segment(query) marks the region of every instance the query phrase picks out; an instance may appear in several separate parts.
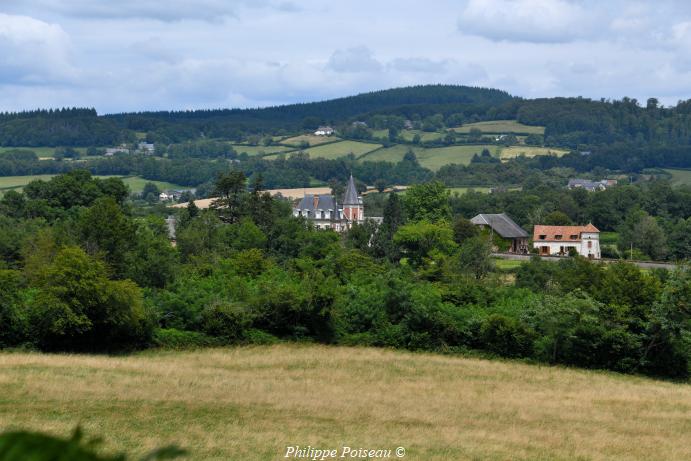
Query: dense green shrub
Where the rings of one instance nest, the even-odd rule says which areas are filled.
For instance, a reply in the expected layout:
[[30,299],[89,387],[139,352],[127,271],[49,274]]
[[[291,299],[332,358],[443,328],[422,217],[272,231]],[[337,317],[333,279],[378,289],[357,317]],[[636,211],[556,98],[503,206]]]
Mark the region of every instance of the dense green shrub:
[[480,332],[480,339],[486,349],[499,355],[506,357],[527,357],[531,355],[533,350],[533,341],[535,337],[535,333],[530,329],[518,321],[499,314],[493,314],[486,318],[481,327]]
[[204,333],[211,336],[220,338],[230,343],[237,343],[245,338],[246,331],[252,323],[252,317],[245,305],[234,303],[217,303],[206,307],[201,314],[201,328]]

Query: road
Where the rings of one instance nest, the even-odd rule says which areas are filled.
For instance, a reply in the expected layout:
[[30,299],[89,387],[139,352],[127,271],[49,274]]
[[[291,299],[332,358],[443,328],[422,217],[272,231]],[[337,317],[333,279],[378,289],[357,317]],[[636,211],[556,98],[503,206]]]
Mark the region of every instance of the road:
[[[678,266],[673,263],[638,261],[630,261],[638,267],[648,269],[664,269],[671,270]],[[504,253],[493,253],[492,256],[503,259],[528,261],[532,255],[524,255]],[[540,256],[542,260],[557,262],[568,257],[548,256]],[[620,260],[604,259],[599,260],[593,260],[600,263],[610,263],[619,261]]]

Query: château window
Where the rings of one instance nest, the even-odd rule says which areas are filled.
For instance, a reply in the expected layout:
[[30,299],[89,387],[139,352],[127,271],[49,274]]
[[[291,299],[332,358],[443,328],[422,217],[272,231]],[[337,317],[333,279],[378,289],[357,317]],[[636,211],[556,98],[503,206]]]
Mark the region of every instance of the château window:
[[571,236],[570,234],[570,239],[575,240],[579,239],[578,238],[578,235],[574,234],[572,234]]
[[539,239],[541,240],[545,240],[546,239],[546,235],[539,235]]
[[556,240],[560,240],[562,239],[562,235],[558,235],[560,234],[556,235],[555,234],[555,238]]

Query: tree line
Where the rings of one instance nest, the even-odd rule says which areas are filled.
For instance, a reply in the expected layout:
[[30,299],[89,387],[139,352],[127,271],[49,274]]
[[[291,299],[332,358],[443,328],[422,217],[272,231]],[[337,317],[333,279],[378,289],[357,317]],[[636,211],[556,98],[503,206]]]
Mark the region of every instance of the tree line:
[[688,375],[691,278],[688,270],[644,272],[626,262],[602,267],[576,256],[553,266],[536,260],[516,270],[514,282],[492,263],[489,236],[468,223],[469,214],[457,211],[444,185],[435,181],[414,186],[402,197],[392,193],[386,198],[381,226],[368,221],[342,235],[313,228],[305,219],[292,217],[290,202],[265,195],[260,176],[248,181],[241,170],[229,170],[219,176],[214,185],[219,201],[209,210],[199,210],[192,204],[177,212],[176,246],[170,245],[167,225],[154,214],[135,212],[124,185],[117,179],[99,180],[80,170],[28,185],[24,192],[4,196],[0,208],[0,345],[54,351],[118,351],[152,347],[181,347],[305,340],[334,344],[380,346],[456,353],[471,350],[491,355],[685,379]]

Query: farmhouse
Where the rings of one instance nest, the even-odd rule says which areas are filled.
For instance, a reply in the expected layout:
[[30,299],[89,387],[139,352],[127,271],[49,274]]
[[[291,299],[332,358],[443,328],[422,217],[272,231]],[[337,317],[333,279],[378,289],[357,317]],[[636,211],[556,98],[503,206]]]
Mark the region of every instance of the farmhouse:
[[580,179],[576,178],[574,179],[570,179],[567,186],[569,189],[573,189],[582,188],[590,192],[600,190],[604,190],[611,186],[617,185],[617,180],[611,179],[604,179],[600,181],[593,181],[585,179]]
[[314,133],[314,135],[319,136],[330,136],[334,133],[334,129],[332,127],[328,126],[321,126],[317,128],[317,129]]
[[513,253],[526,254],[529,252],[528,239],[529,234],[504,213],[499,214],[479,214],[470,220],[472,223],[485,229],[489,229],[492,234],[497,236],[508,244],[508,252]]
[[556,226],[536,225],[534,228],[533,245],[538,251],[540,255],[550,255],[563,256],[568,254],[573,251],[582,256],[592,259],[601,259],[599,239],[599,231],[592,223],[585,226]]
[[344,197],[343,205],[339,207],[335,197],[330,194],[306,194],[293,209],[293,213],[296,217],[301,216],[311,221],[317,228],[324,229],[332,229],[339,232],[349,229],[353,223],[360,223],[364,222],[364,209],[362,198],[358,195],[353,177],[351,175],[348,182]]

